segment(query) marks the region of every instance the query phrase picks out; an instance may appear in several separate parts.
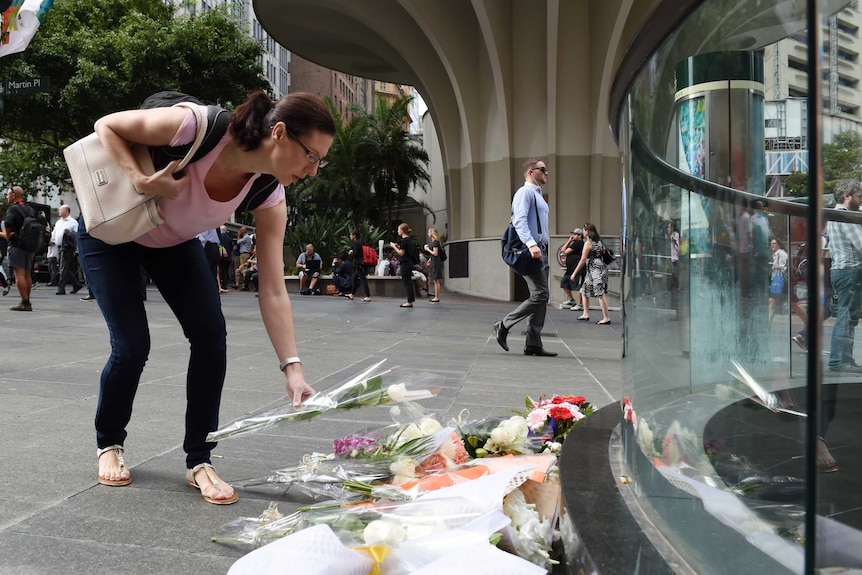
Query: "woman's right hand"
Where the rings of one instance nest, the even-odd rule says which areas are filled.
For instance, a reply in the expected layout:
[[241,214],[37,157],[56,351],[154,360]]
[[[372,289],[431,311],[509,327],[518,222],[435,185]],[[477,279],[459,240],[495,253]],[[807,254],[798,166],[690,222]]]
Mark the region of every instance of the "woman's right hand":
[[314,395],[315,391],[306,381],[302,370],[301,363],[294,363],[289,365],[285,368],[286,382],[286,391],[292,402],[294,407],[299,407],[303,401]]
[[169,199],[176,199],[180,194],[188,185],[187,180],[188,176],[183,169],[176,175],[174,171],[181,161],[177,160],[171,162],[162,169],[149,176],[143,176],[134,184],[139,193],[145,195],[156,196]]

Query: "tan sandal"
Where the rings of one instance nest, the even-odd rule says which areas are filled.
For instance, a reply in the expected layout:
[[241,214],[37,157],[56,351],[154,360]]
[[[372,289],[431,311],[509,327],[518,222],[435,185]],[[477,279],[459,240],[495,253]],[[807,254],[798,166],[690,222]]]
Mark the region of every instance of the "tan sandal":
[[216,499],[203,494],[203,488],[196,482],[195,475],[200,469],[204,469],[213,487],[218,491],[222,491],[220,484],[214,472],[214,467],[208,463],[202,463],[187,471],[187,480],[189,485],[200,490],[205,501],[217,505],[227,505],[232,504],[238,501],[238,496],[235,491],[232,496],[224,499]]
[[[103,455],[110,452],[113,452],[117,458],[121,473],[127,469],[123,458],[124,448],[120,445],[116,444],[99,450],[97,452],[97,461]],[[109,486],[122,486],[129,485],[132,481],[131,476],[124,479],[113,480],[99,475],[98,478],[98,483]]]

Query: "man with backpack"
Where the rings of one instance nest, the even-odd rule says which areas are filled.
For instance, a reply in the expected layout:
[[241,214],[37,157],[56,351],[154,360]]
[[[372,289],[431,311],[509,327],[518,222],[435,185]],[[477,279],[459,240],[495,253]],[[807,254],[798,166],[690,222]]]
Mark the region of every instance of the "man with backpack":
[[35,254],[46,246],[45,237],[48,232],[48,225],[44,214],[37,214],[35,210],[24,203],[24,190],[19,186],[14,186],[7,191],[7,199],[9,206],[4,220],[5,230],[1,233],[9,242],[8,254],[9,264],[14,273],[16,286],[22,301],[17,305],[9,308],[13,311],[32,311],[30,300],[30,294],[32,287],[31,271],[33,267]]
[[354,279],[352,292],[357,293],[360,286],[364,289],[365,297],[361,300],[364,302],[370,302],[371,300],[369,287],[367,279],[367,268],[376,266],[378,262],[377,253],[373,248],[365,245],[357,230],[352,230],[350,233],[350,238],[353,243],[350,254],[353,259],[353,265]]

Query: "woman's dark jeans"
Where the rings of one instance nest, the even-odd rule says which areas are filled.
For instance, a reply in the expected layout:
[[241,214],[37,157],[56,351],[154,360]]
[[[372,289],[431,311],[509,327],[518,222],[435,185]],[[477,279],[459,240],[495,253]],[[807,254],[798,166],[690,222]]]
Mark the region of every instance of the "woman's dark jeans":
[[226,328],[217,288],[199,241],[194,239],[169,248],[149,248],[133,243],[110,245],[88,235],[82,217],[79,223],[78,245],[81,262],[91,293],[95,297],[108,326],[112,351],[101,375],[100,390],[95,422],[98,448],[102,448],[115,444],[123,444],[127,434],[126,428],[131,416],[134,397],[150,350],[150,336],[141,283],[141,270],[146,271],[179,321],[191,349],[187,378],[184,450],[188,468],[210,461],[210,453],[217,443],[205,441],[207,434],[217,429],[220,401],[226,370]]

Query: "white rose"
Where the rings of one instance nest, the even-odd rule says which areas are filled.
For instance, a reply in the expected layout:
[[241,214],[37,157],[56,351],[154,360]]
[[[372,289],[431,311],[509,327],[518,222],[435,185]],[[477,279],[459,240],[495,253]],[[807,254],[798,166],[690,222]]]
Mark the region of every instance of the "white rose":
[[410,458],[404,457],[400,457],[390,464],[390,471],[395,475],[414,477],[415,473],[416,461]]
[[419,426],[414,423],[411,423],[401,429],[397,440],[396,445],[400,446],[407,442],[424,436]]
[[490,435],[490,439],[496,446],[509,446],[514,441],[516,436],[514,431],[508,426],[501,424],[501,425],[492,430]]
[[363,536],[364,540],[367,545],[384,545],[393,546],[405,540],[405,531],[399,524],[391,521],[383,520],[374,520],[367,525],[363,532]]
[[442,426],[439,422],[432,418],[428,417],[423,419],[419,422],[419,428],[423,435],[428,436],[432,435],[442,430]]
[[528,428],[526,420],[523,416],[513,416],[508,420],[507,424],[512,427],[515,432],[516,436],[520,438],[525,438],[528,434]]
[[407,391],[405,384],[401,383],[400,384],[390,385],[387,389],[387,393],[389,397],[392,401],[397,402],[404,400]]

